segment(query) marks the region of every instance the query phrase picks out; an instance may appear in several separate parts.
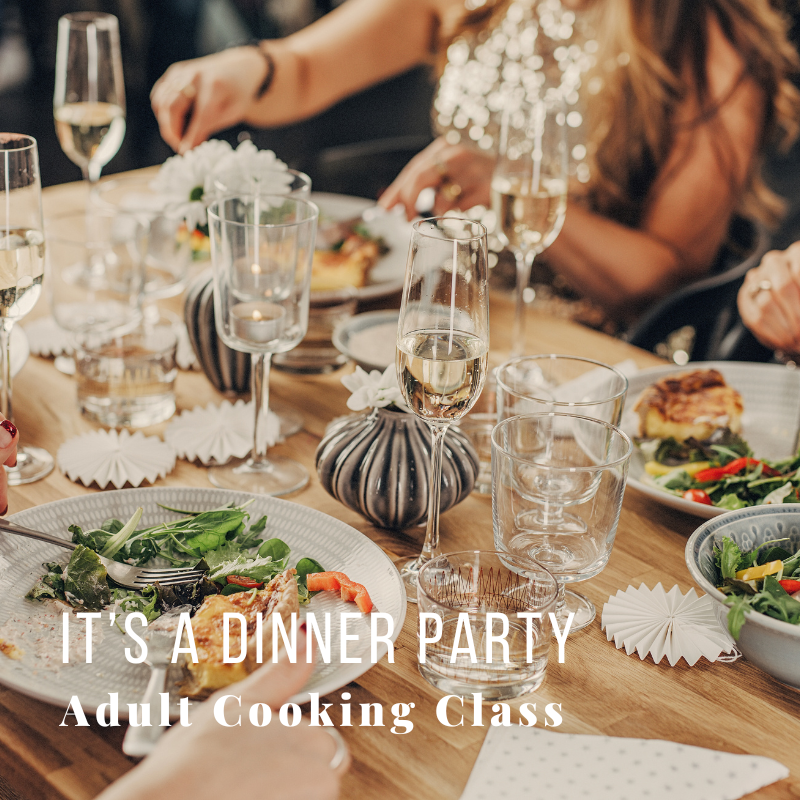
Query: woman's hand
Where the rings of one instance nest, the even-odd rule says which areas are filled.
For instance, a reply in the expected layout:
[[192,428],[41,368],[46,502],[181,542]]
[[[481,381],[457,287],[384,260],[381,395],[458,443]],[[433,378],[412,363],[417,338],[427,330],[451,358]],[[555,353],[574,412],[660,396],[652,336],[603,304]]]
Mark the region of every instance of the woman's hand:
[[[16,427],[10,420],[6,420],[0,414],[0,462],[5,465],[11,467],[15,466],[17,462],[18,431]],[[0,516],[8,512],[8,498],[7,491],[8,487],[6,474],[4,469],[0,468]]]
[[267,61],[256,47],[236,47],[209,56],[172,64],[151,90],[151,103],[164,139],[173,149],[182,154],[204,141],[212,134],[232,126],[244,120],[266,75]]
[[388,209],[399,203],[403,206],[409,219],[417,215],[416,202],[421,190],[430,187],[437,189],[433,211],[437,216],[456,208],[467,209],[479,204],[488,205],[490,201],[490,182],[495,163],[495,157],[461,144],[451,146],[441,136],[411,160],[379,199],[379,204]]
[[[216,800],[228,796],[293,800],[312,797],[316,800],[333,800],[338,797],[340,779],[350,766],[348,757],[334,770],[329,767],[337,748],[333,737],[322,728],[308,726],[304,721],[296,727],[283,726],[276,715],[280,706],[301,690],[311,675],[314,665],[305,663],[306,635],[300,630],[297,637],[298,663],[290,664],[284,651],[277,664],[265,665],[241,682],[231,685],[211,696],[190,718],[191,727],[173,726],[162,738],[153,754],[107,789],[98,800],[138,800],[143,797],[191,797],[197,800]],[[250,707],[262,703],[268,705],[273,711],[270,724],[260,728],[252,725],[249,717]],[[241,725],[224,727],[214,717],[214,703],[223,695],[241,696],[241,706],[234,700],[225,701],[225,720],[232,725],[241,717]],[[264,709],[257,709],[260,720]]]
[[796,242],[784,251],[771,251],[764,256],[759,266],[749,271],[738,295],[738,308],[743,321],[761,343],[768,347],[790,353],[800,353],[800,242]]

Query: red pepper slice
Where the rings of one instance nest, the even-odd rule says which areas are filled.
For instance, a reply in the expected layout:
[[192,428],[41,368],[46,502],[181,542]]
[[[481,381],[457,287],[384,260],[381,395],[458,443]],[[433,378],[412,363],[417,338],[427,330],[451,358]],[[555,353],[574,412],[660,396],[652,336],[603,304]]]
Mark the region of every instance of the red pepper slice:
[[762,464],[762,474],[769,477],[778,476],[779,472],[773,468],[756,459],[745,457],[740,457],[721,467],[711,468],[697,472],[694,477],[696,481],[703,483],[720,480],[721,478],[737,474],[746,468],[754,468]]
[[784,579],[779,581],[779,583],[784,590],[789,594],[793,594],[800,591],[800,580],[790,579]]
[[371,612],[373,604],[366,588],[362,585],[354,582],[341,572],[323,572],[307,574],[307,587],[309,591],[339,591],[342,599],[351,602],[355,602],[360,611],[367,614]]
[[226,579],[227,583],[237,585],[249,589],[259,589],[263,588],[264,584],[263,582],[259,582],[253,579],[247,577],[234,575],[229,575]]
[[689,489],[683,493],[683,499],[707,505],[713,505],[711,498],[705,491],[698,489]]

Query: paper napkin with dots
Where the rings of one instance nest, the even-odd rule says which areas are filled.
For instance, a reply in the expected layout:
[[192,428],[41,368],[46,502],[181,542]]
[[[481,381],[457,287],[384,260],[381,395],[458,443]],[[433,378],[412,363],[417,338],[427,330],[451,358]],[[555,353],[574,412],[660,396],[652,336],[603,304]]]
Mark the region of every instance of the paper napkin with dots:
[[590,797],[594,800],[734,800],[789,776],[789,770],[782,764],[766,757],[730,754],[666,741],[555,733],[533,728],[490,728],[460,800],[517,800],[521,797],[545,797],[549,800],[573,800],[577,797]]

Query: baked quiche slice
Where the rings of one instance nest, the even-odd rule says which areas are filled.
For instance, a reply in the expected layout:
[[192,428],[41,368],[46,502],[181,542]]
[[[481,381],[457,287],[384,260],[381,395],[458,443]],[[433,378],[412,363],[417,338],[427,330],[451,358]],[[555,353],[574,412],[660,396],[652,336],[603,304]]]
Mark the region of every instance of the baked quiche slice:
[[[217,690],[243,679],[262,665],[256,662],[256,627],[259,614],[263,615],[262,632],[262,664],[272,660],[272,614],[279,614],[283,619],[286,629],[290,630],[291,616],[300,610],[294,569],[288,569],[273,579],[261,590],[254,592],[245,591],[229,595],[218,594],[207,597],[192,619],[192,629],[199,662],[193,663],[191,657],[187,657],[184,666],[186,678],[179,687],[181,694],[196,699],[204,699]],[[223,622],[225,613],[238,613],[243,615],[247,622],[248,649],[245,659],[238,663],[223,663]],[[230,649],[233,654],[239,654],[238,624],[234,621],[230,623]]]

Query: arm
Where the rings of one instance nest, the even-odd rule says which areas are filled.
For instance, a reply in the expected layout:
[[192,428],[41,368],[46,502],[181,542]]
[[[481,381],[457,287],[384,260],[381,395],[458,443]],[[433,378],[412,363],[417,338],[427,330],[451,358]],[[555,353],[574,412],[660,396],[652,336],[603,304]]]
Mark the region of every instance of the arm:
[[784,251],[771,251],[764,256],[760,265],[749,271],[738,295],[738,308],[743,321],[761,343],[770,348],[792,353],[800,352],[800,243],[794,243]]
[[[641,228],[633,230],[574,205],[570,206],[562,233],[546,253],[550,263],[588,296],[616,313],[636,312],[653,299],[664,295],[681,283],[699,278],[707,271],[723,240],[760,143],[765,99],[757,83],[746,74],[740,81],[744,64],[713,18],[710,24],[707,69],[711,100],[726,98],[712,121],[690,127],[680,123],[697,118],[697,98],[690,98],[680,110],[676,122],[678,129],[673,150],[650,192]],[[715,144],[722,154],[719,158]]]
[[315,23],[285,39],[262,43],[274,60],[274,77],[267,93],[258,101],[255,97],[267,73],[267,60],[253,47],[234,48],[209,56],[172,65],[154,86],[151,98],[163,137],[175,149],[183,153],[217,131],[242,121],[262,127],[283,125],[318,113],[342,98],[406,70],[426,60],[433,51],[437,29],[448,14],[461,6],[458,0],[350,0]]

